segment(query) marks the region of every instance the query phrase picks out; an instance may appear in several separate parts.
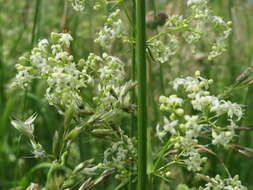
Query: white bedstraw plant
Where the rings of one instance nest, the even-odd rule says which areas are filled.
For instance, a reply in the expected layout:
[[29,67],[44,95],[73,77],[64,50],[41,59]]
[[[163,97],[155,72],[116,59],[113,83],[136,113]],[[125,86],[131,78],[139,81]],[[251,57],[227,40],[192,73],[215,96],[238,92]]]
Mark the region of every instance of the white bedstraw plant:
[[[80,178],[86,176],[90,186],[97,184],[101,180],[113,174],[120,180],[128,179],[133,174],[132,170],[133,160],[136,159],[135,140],[127,137],[118,125],[117,127],[118,115],[125,113],[131,113],[135,111],[135,106],[130,103],[130,97],[129,93],[136,84],[130,81],[126,81],[124,63],[118,58],[104,53],[100,56],[91,52],[87,59],[81,59],[75,62],[73,57],[70,53],[70,44],[73,39],[69,33],[56,33],[52,32],[49,40],[45,39],[39,41],[37,46],[32,49],[31,53],[25,55],[19,58],[19,62],[16,66],[18,72],[11,85],[12,88],[28,88],[33,80],[37,79],[45,82],[47,86],[45,97],[50,105],[54,106],[60,114],[64,115],[63,136],[59,137],[58,131],[53,141],[55,145],[52,151],[54,155],[45,152],[41,144],[37,143],[34,136],[34,122],[36,115],[32,116],[25,121],[14,119],[12,121],[12,125],[23,134],[28,137],[33,148],[33,153],[36,158],[47,159],[51,161],[51,167],[45,187],[54,189],[57,181],[52,176],[54,172],[64,166],[67,159],[70,155],[70,145],[78,134],[85,132],[93,136],[106,139],[112,144],[112,147],[107,149],[104,154],[104,160],[97,168],[94,161],[88,162],[87,160],[81,169],[72,168],[64,175],[65,181],[60,184],[66,187],[71,187],[75,181],[80,181]],[[91,179],[97,177],[97,179]]]
[[[226,51],[226,42],[231,32],[231,21],[225,22],[223,18],[215,15],[213,15],[212,11],[207,7],[208,0],[200,0],[196,1],[192,0],[188,0],[187,5],[189,8],[189,14],[184,16],[180,15],[169,15],[165,24],[160,33],[159,33],[148,41],[149,46],[152,52],[154,59],[159,62],[162,63],[168,62],[169,59],[181,49],[179,48],[181,39],[180,36],[191,46],[193,53],[196,53],[197,46],[201,39],[207,40],[211,47],[208,55],[208,59],[211,60],[220,55]],[[163,37],[167,39],[166,43],[159,40]],[[176,35],[173,33],[179,33],[182,35]]]
[[[194,77],[178,78],[171,82],[171,86],[175,93],[169,96],[160,96],[159,102],[160,104],[160,109],[164,114],[164,121],[156,126],[157,135],[162,142],[166,142],[165,147],[172,149],[177,152],[175,154],[170,156],[169,160],[173,163],[179,163],[185,166],[189,171],[196,172],[201,172],[204,165],[207,161],[207,157],[202,156],[200,152],[207,149],[211,150],[212,145],[224,146],[226,148],[232,141],[236,135],[237,123],[242,118],[243,114],[242,105],[225,100],[211,93],[210,88],[213,83],[212,79],[206,79],[201,76],[199,71],[197,71]],[[235,181],[234,185],[230,184],[234,181],[229,178],[222,181],[217,177],[216,182],[207,184],[204,189],[240,189],[241,185]],[[157,170],[162,175],[166,176],[166,174],[169,170],[169,163]],[[222,125],[220,121],[226,119],[227,121],[227,125]],[[203,139],[207,139],[204,142]]]
[[[63,126],[60,132],[56,131],[53,143],[52,154],[47,153],[37,141],[34,135],[34,122],[37,115],[33,115],[26,120],[12,119],[12,125],[30,140],[35,158],[46,159],[50,164],[46,184],[41,185],[46,189],[75,188],[77,183],[80,189],[90,189],[95,185],[112,175],[124,184],[135,181],[137,170],[136,140],[127,136],[118,122],[120,115],[134,113],[136,106],[131,103],[129,93],[137,83],[126,80],[125,65],[119,58],[106,53],[99,55],[92,53],[85,59],[76,60],[71,54],[71,43],[73,39],[69,33],[52,33],[49,39],[43,39],[27,54],[19,58],[19,62],[16,66],[17,74],[11,85],[12,88],[19,88],[28,89],[33,80],[43,81],[46,86],[45,98],[64,118]],[[160,110],[165,114],[162,120],[156,127],[156,134],[160,140],[161,150],[154,159],[154,165],[150,174],[164,179],[170,176],[170,166],[174,164],[182,165],[192,172],[201,172],[208,159],[200,152],[204,150],[211,152],[212,146],[228,147],[236,135],[238,124],[243,116],[243,106],[211,94],[210,88],[213,83],[213,79],[204,79],[198,70],[193,77],[177,78],[170,83],[175,93],[168,96],[160,96],[159,101]],[[210,60],[221,54],[226,50],[226,41],[231,31],[231,22],[226,22],[220,17],[213,15],[207,5],[207,0],[188,0],[189,15],[185,17],[176,15],[170,15],[161,32],[147,40],[147,48],[155,60],[161,63],[168,62],[171,56],[175,55],[180,49],[179,36],[183,37],[186,42],[195,47],[200,39],[210,34],[211,49],[209,55]],[[108,140],[110,145],[104,150],[104,159],[97,162],[93,159],[84,161],[76,166],[70,166],[66,163],[71,153],[70,148],[76,136],[82,132],[100,138]],[[103,27],[97,34],[96,41],[106,52],[110,52],[116,39],[122,40],[125,35],[123,31],[120,10],[118,9],[109,15]],[[247,190],[241,184],[238,177],[222,179],[218,175],[203,187],[199,187],[200,190]],[[110,3],[117,5],[123,2],[122,0],[113,1],[99,0],[92,4],[97,9]],[[86,0],[71,0],[73,8],[78,11],[84,11]],[[160,41],[162,36],[167,36],[167,43]],[[182,35],[176,35],[179,31]]]

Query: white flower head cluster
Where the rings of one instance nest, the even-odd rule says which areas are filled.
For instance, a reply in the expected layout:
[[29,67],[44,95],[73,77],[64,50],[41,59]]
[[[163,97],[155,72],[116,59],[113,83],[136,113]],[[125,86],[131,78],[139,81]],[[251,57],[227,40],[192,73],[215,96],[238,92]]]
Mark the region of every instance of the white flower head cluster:
[[22,56],[17,67],[18,72],[14,81],[12,84],[13,87],[27,87],[33,79],[41,79],[47,82],[46,98],[50,104],[56,106],[60,112],[64,111],[69,106],[73,107],[74,112],[77,113],[84,107],[84,102],[82,98],[82,90],[91,86],[93,87],[95,105],[98,105],[97,110],[102,110],[109,109],[114,106],[119,104],[119,100],[117,99],[122,90],[125,90],[122,87],[125,74],[122,61],[118,58],[105,54],[101,57],[91,53],[87,59],[88,60],[81,59],[76,63],[73,57],[69,52],[70,42],[73,40],[70,34],[66,33],[52,33],[49,41],[45,39],[39,41],[38,45],[31,51],[30,55]]
[[238,175],[234,176],[233,178],[229,178],[223,179],[218,175],[214,178],[211,178],[209,183],[206,184],[205,187],[200,187],[199,190],[247,190],[247,187],[246,187],[242,185]]
[[[131,172],[129,170],[129,166],[136,162],[135,161],[137,157],[137,151],[134,144],[134,140],[125,135],[122,135],[122,139],[120,141],[113,143],[111,147],[107,149],[104,153],[104,165],[110,168],[114,168],[117,169],[117,174],[116,178],[119,179],[125,178],[130,176]],[[136,165],[135,168],[136,170]]]
[[201,157],[201,155],[197,152],[189,152],[187,156],[188,156],[188,159],[185,160],[185,164],[187,165],[187,169],[190,171],[199,171],[203,168],[202,167],[201,165],[207,161],[207,158],[205,157]]
[[77,11],[82,11],[86,8],[85,7],[84,5],[86,0],[70,0],[71,3],[74,10]]
[[[185,18],[181,15],[169,15],[165,24],[163,31],[158,34],[149,40],[149,46],[152,51],[153,58],[161,63],[165,63],[174,55],[179,51],[180,43],[180,38],[176,37],[176,35],[172,33],[180,33],[184,40],[189,44],[192,49],[192,53],[197,53],[198,42],[203,38],[211,47],[208,54],[208,58],[209,60],[213,59],[221,54],[226,51],[226,46],[227,40],[231,32],[231,22],[225,22],[223,18],[215,15],[211,12],[207,5],[209,0],[187,0],[187,6],[189,7],[190,13]],[[168,39],[166,43],[162,42],[160,38],[165,35],[168,35]]]
[[[205,35],[205,31],[207,27],[207,25],[210,25],[213,29],[210,30],[214,33],[215,33],[215,37],[212,43],[211,51],[210,52],[208,58],[210,60],[220,55],[224,52],[226,51],[226,41],[228,38],[231,32],[231,21],[225,22],[223,18],[212,14],[210,10],[207,5],[208,1],[209,0],[188,0],[187,2],[187,6],[191,8],[191,12],[193,20],[191,24],[195,26],[189,31],[185,32],[184,36],[187,42],[192,43],[198,42],[200,38]],[[210,39],[210,34],[207,32],[209,36]]]
[[[215,145],[220,145],[227,146],[232,141],[235,136],[235,129],[238,128],[236,122],[242,118],[243,114],[242,106],[238,104],[227,101],[211,94],[209,90],[210,86],[213,84],[213,80],[208,80],[200,76],[200,72],[196,71],[195,77],[177,78],[171,83],[173,89],[177,93],[169,96],[170,97],[161,96],[159,100],[160,104],[160,109],[166,115],[162,123],[157,125],[157,136],[163,141],[167,134],[171,135],[175,141],[175,147],[181,149],[181,154],[187,167],[189,170],[198,171],[201,169],[201,164],[207,161],[205,157],[202,158],[198,151],[199,139],[205,134],[209,134],[210,142]],[[220,126],[219,121],[220,117],[227,119],[228,126]],[[194,114],[191,114],[193,110]]]
[[[86,83],[87,83],[82,75],[82,72],[78,70],[76,65],[73,60],[73,56],[69,54],[68,49],[70,46],[70,42],[73,40],[70,34],[66,33],[52,33],[51,36],[50,43],[48,40],[44,39],[39,42],[37,47],[33,48],[30,55],[19,58],[22,60],[26,60],[26,65],[17,66],[18,73],[16,79],[12,85],[22,87],[35,78],[41,79],[45,79],[47,81],[48,87],[46,91],[46,96],[50,104],[54,105],[63,106],[73,106],[77,110],[81,104],[82,100],[79,94],[78,95],[80,87],[85,87]],[[29,77],[26,78],[25,83],[23,81],[25,80],[20,80],[20,74],[27,70],[29,68]]]
[[111,49],[112,47],[113,42],[117,39],[121,39],[123,36],[123,29],[122,20],[119,18],[120,14],[120,9],[117,9],[117,10],[110,14],[107,19],[103,28],[97,34],[97,36],[95,40],[94,41],[104,48],[107,49]]
[[160,40],[156,40],[150,43],[150,47],[152,50],[153,55],[155,60],[159,61],[161,63],[165,63],[169,61],[170,57],[174,55],[178,52],[179,46],[179,42],[176,36],[168,34],[167,37],[168,37],[168,41],[165,43]]

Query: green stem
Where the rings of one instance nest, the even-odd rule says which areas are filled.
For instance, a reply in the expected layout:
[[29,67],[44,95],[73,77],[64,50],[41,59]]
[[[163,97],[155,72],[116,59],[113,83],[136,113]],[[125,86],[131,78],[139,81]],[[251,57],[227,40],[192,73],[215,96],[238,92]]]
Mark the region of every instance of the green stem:
[[129,22],[131,27],[133,26],[133,21],[132,21],[127,9],[126,5],[125,4],[123,0],[121,3],[121,5],[126,16]]
[[[32,49],[34,45],[35,41],[36,39],[37,41],[38,35],[38,28],[39,16],[41,4],[41,0],[36,0],[35,9],[35,13],[34,17],[32,33],[32,37],[30,47]],[[28,104],[28,88],[26,88],[25,91],[24,99],[23,110],[24,110],[23,113],[25,113],[26,108]]]
[[[131,79],[134,83],[136,80],[136,60],[135,62],[136,54],[136,50],[135,43],[133,43],[132,46],[132,58],[131,75]],[[134,131],[136,127],[136,117],[134,113],[132,113],[131,126],[131,136],[134,136]],[[131,0],[133,1],[133,10],[132,15],[133,23],[135,26],[135,19],[136,21],[135,12],[136,7],[135,0]],[[131,93],[131,96],[132,104],[136,104],[136,96],[134,88]],[[135,39],[136,35],[136,32],[134,27],[132,29],[132,39]]]
[[148,125],[147,118],[147,82],[146,59],[146,41],[145,36],[146,38],[145,31],[145,0],[136,0],[136,58],[137,70],[138,92],[138,178],[137,176],[138,182],[138,190],[147,190],[147,123]]
[[[5,86],[4,88],[5,84],[4,85],[5,78],[5,71],[4,73],[5,68],[3,55],[2,51],[3,52],[2,48],[3,46],[3,35],[1,31],[0,32],[0,93],[1,91],[0,96],[0,106],[3,108],[5,104],[6,100],[5,91]],[[1,113],[2,113],[2,109],[0,112]]]
[[32,33],[31,48],[32,48],[35,42],[35,40],[36,40],[38,36],[37,31],[38,33],[38,24],[39,18],[40,14],[39,16],[40,10],[41,0],[36,0],[35,11],[34,21],[33,26]]
[[[131,79],[134,83],[136,80],[136,61],[135,63],[136,50],[135,43],[133,43],[132,46],[132,56],[131,75]],[[132,29],[131,32],[132,39],[135,39],[136,35],[135,27],[134,27],[136,22],[136,18],[135,14],[136,5],[135,0],[132,0],[132,24],[133,24],[131,28]],[[131,122],[130,137],[134,137],[135,136],[135,132],[136,126],[137,121],[135,113],[132,113],[131,116]],[[133,89],[131,93],[131,100],[132,104],[136,104],[136,98],[135,89]],[[133,178],[131,175],[128,189],[130,190],[134,190],[135,188],[135,186],[133,182]],[[133,169],[133,165],[132,163],[132,167]]]
[[181,26],[171,27],[167,29],[163,32],[161,32],[154,36],[150,38],[147,42],[147,43],[151,43],[152,41],[156,40],[165,35],[166,35],[171,32],[178,32],[183,31],[187,29],[187,26],[183,25]]

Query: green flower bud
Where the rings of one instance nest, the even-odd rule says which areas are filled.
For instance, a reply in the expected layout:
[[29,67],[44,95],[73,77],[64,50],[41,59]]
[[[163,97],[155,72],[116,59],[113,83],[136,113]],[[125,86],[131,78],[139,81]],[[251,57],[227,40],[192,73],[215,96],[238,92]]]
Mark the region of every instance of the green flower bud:
[[18,61],[20,62],[18,63],[25,64],[29,62],[29,59],[26,57],[24,56],[22,56],[18,58],[20,59]]
[[173,120],[171,121],[176,120],[176,116],[173,112],[170,116],[170,120]]
[[200,77],[201,74],[199,70],[198,69],[195,73],[195,77]]
[[77,137],[77,136],[80,132],[81,131],[81,127],[77,127],[77,128],[72,129],[68,134],[66,138],[66,140],[72,140]]
[[57,42],[59,40],[60,36],[60,34],[58,33],[53,32],[52,31],[51,36],[52,41]]
[[178,108],[176,111],[176,114],[179,116],[183,116],[184,114],[184,110],[182,108]]
[[106,136],[111,135],[115,134],[115,132],[111,129],[93,129],[91,132],[92,134],[97,135],[108,135]]
[[203,81],[200,82],[200,87],[203,88],[206,86],[206,83]]
[[214,79],[209,79],[208,82],[209,85],[212,85],[214,81],[212,80]]

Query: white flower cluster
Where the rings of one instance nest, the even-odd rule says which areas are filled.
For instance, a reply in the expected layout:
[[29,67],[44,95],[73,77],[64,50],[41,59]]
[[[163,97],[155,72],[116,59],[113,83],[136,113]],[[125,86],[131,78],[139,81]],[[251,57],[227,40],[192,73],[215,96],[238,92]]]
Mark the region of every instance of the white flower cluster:
[[190,152],[187,154],[188,158],[188,159],[185,160],[185,164],[187,165],[187,169],[190,171],[200,171],[202,169],[201,165],[206,162],[207,158],[205,157],[201,157],[199,153],[197,152]]
[[243,114],[241,105],[237,104],[238,103],[233,103],[230,101],[223,100],[215,96],[211,96],[209,90],[208,92],[209,85],[213,83],[213,80],[207,80],[199,76],[196,77],[178,78],[176,78],[172,83],[173,89],[177,91],[181,88],[187,93],[187,97],[189,98],[194,109],[203,112],[207,112],[214,113],[218,116],[225,114],[231,119],[235,119],[239,120],[242,118]]
[[[48,40],[44,39],[39,42],[37,47],[33,48],[30,55],[24,56],[20,58],[20,62],[25,64],[22,65],[18,64],[16,68],[17,68],[18,72],[16,79],[12,84],[12,86],[26,87],[31,80],[36,78],[40,79],[44,79],[47,81],[48,87],[46,91],[46,96],[48,100],[51,105],[63,106],[73,106],[76,111],[82,103],[82,99],[79,93],[79,89],[83,87],[87,84],[85,77],[81,71],[79,71],[76,65],[73,60],[73,56],[69,54],[68,49],[70,46],[70,42],[73,40],[70,34],[64,33],[52,33],[51,36],[50,43]],[[23,72],[29,70],[28,76],[26,79],[26,75],[20,76]]]
[[[227,146],[235,136],[235,129],[239,127],[235,123],[242,118],[243,114],[241,105],[224,100],[211,94],[209,90],[210,86],[213,82],[212,80],[208,80],[200,76],[200,72],[196,71],[195,77],[177,78],[172,82],[172,88],[178,93],[168,96],[170,97],[161,96],[159,100],[160,104],[160,110],[166,114],[166,116],[163,121],[162,125],[158,124],[156,129],[157,135],[162,141],[168,133],[175,139],[175,148],[181,149],[181,154],[187,167],[189,170],[198,171],[201,169],[201,164],[205,162],[206,158],[202,158],[198,151],[199,138],[201,138],[204,134],[208,134],[212,144]],[[227,118],[228,126],[220,126],[219,121],[220,117]],[[194,111],[195,115],[191,115],[192,111]]]
[[155,60],[161,62],[159,63],[164,63],[168,62],[171,56],[175,55],[179,48],[179,41],[178,41],[176,36],[168,34],[167,37],[168,37],[168,41],[165,43],[160,40],[156,40],[151,43],[150,42],[150,47],[152,50],[153,55]]
[[86,0],[70,0],[71,3],[74,10],[79,11],[83,11],[85,7],[84,4]]
[[109,49],[111,49],[114,41],[117,39],[121,39],[123,35],[123,29],[122,20],[119,18],[120,14],[120,9],[117,9],[117,10],[110,14],[107,19],[103,28],[97,34],[97,36],[95,40],[93,40],[104,48]]
[[[191,8],[192,15],[191,16],[192,21],[190,24],[194,25],[194,27],[183,35],[185,37],[186,41],[190,43],[194,43],[198,41],[205,33],[205,31],[207,27],[206,25],[211,25],[212,29],[211,30],[215,35],[214,42],[212,42],[212,45],[211,50],[208,57],[210,60],[220,55],[225,51],[226,51],[226,41],[228,38],[231,32],[231,22],[226,22],[220,17],[212,14],[210,10],[207,6],[208,0],[188,0],[187,2],[187,6]],[[210,39],[211,34],[208,34]]]
[[211,178],[209,183],[204,186],[206,187],[200,187],[199,190],[247,190],[247,187],[246,187],[242,185],[238,175],[234,176],[234,178],[230,178],[222,179],[218,174],[215,178]]
[[[130,170],[132,170],[132,164],[136,163],[137,155],[137,151],[134,144],[133,139],[131,139],[127,136],[126,135],[122,135],[122,139],[112,144],[112,146],[105,151],[104,154],[104,165],[110,168],[114,168],[118,170],[117,173],[118,173],[116,177],[118,179],[129,177],[131,174]],[[136,170],[136,165],[135,168]]]
[[[49,41],[45,39],[40,41],[37,47],[33,48],[30,55],[27,55],[20,58],[20,63],[16,67],[18,71],[15,80],[12,84],[13,87],[27,87],[30,82],[34,79],[41,79],[46,81],[48,86],[46,93],[46,97],[49,103],[57,107],[60,112],[65,110],[69,106],[73,107],[73,110],[77,113],[84,107],[85,103],[83,99],[82,91],[86,88],[90,88],[92,85],[94,95],[93,100],[96,106],[95,110],[108,110],[123,102],[118,98],[124,89],[123,81],[125,75],[122,61],[116,57],[110,56],[105,53],[101,57],[91,53],[87,59],[88,60],[81,59],[76,63],[72,55],[69,54],[70,42],[73,40],[70,34],[64,33],[52,33]],[[128,96],[125,96],[124,102]]]
[[[189,7],[190,11],[189,15],[184,18],[182,15],[169,15],[162,31],[155,36],[148,40],[148,44],[152,53],[153,58],[161,63],[168,62],[171,57],[177,53],[178,53],[180,45],[180,38],[177,36],[182,36],[185,41],[189,44],[192,49],[192,52],[195,53],[198,46],[197,42],[203,39],[209,44],[210,44],[211,48],[209,51],[208,58],[209,60],[213,59],[221,54],[226,51],[226,43],[229,36],[231,32],[231,22],[225,22],[222,17],[217,16],[212,14],[210,10],[207,5],[208,0],[187,0],[187,6]],[[167,39],[165,38],[166,43],[161,41],[161,37],[167,35]],[[175,35],[175,33],[181,33],[181,35]]]

